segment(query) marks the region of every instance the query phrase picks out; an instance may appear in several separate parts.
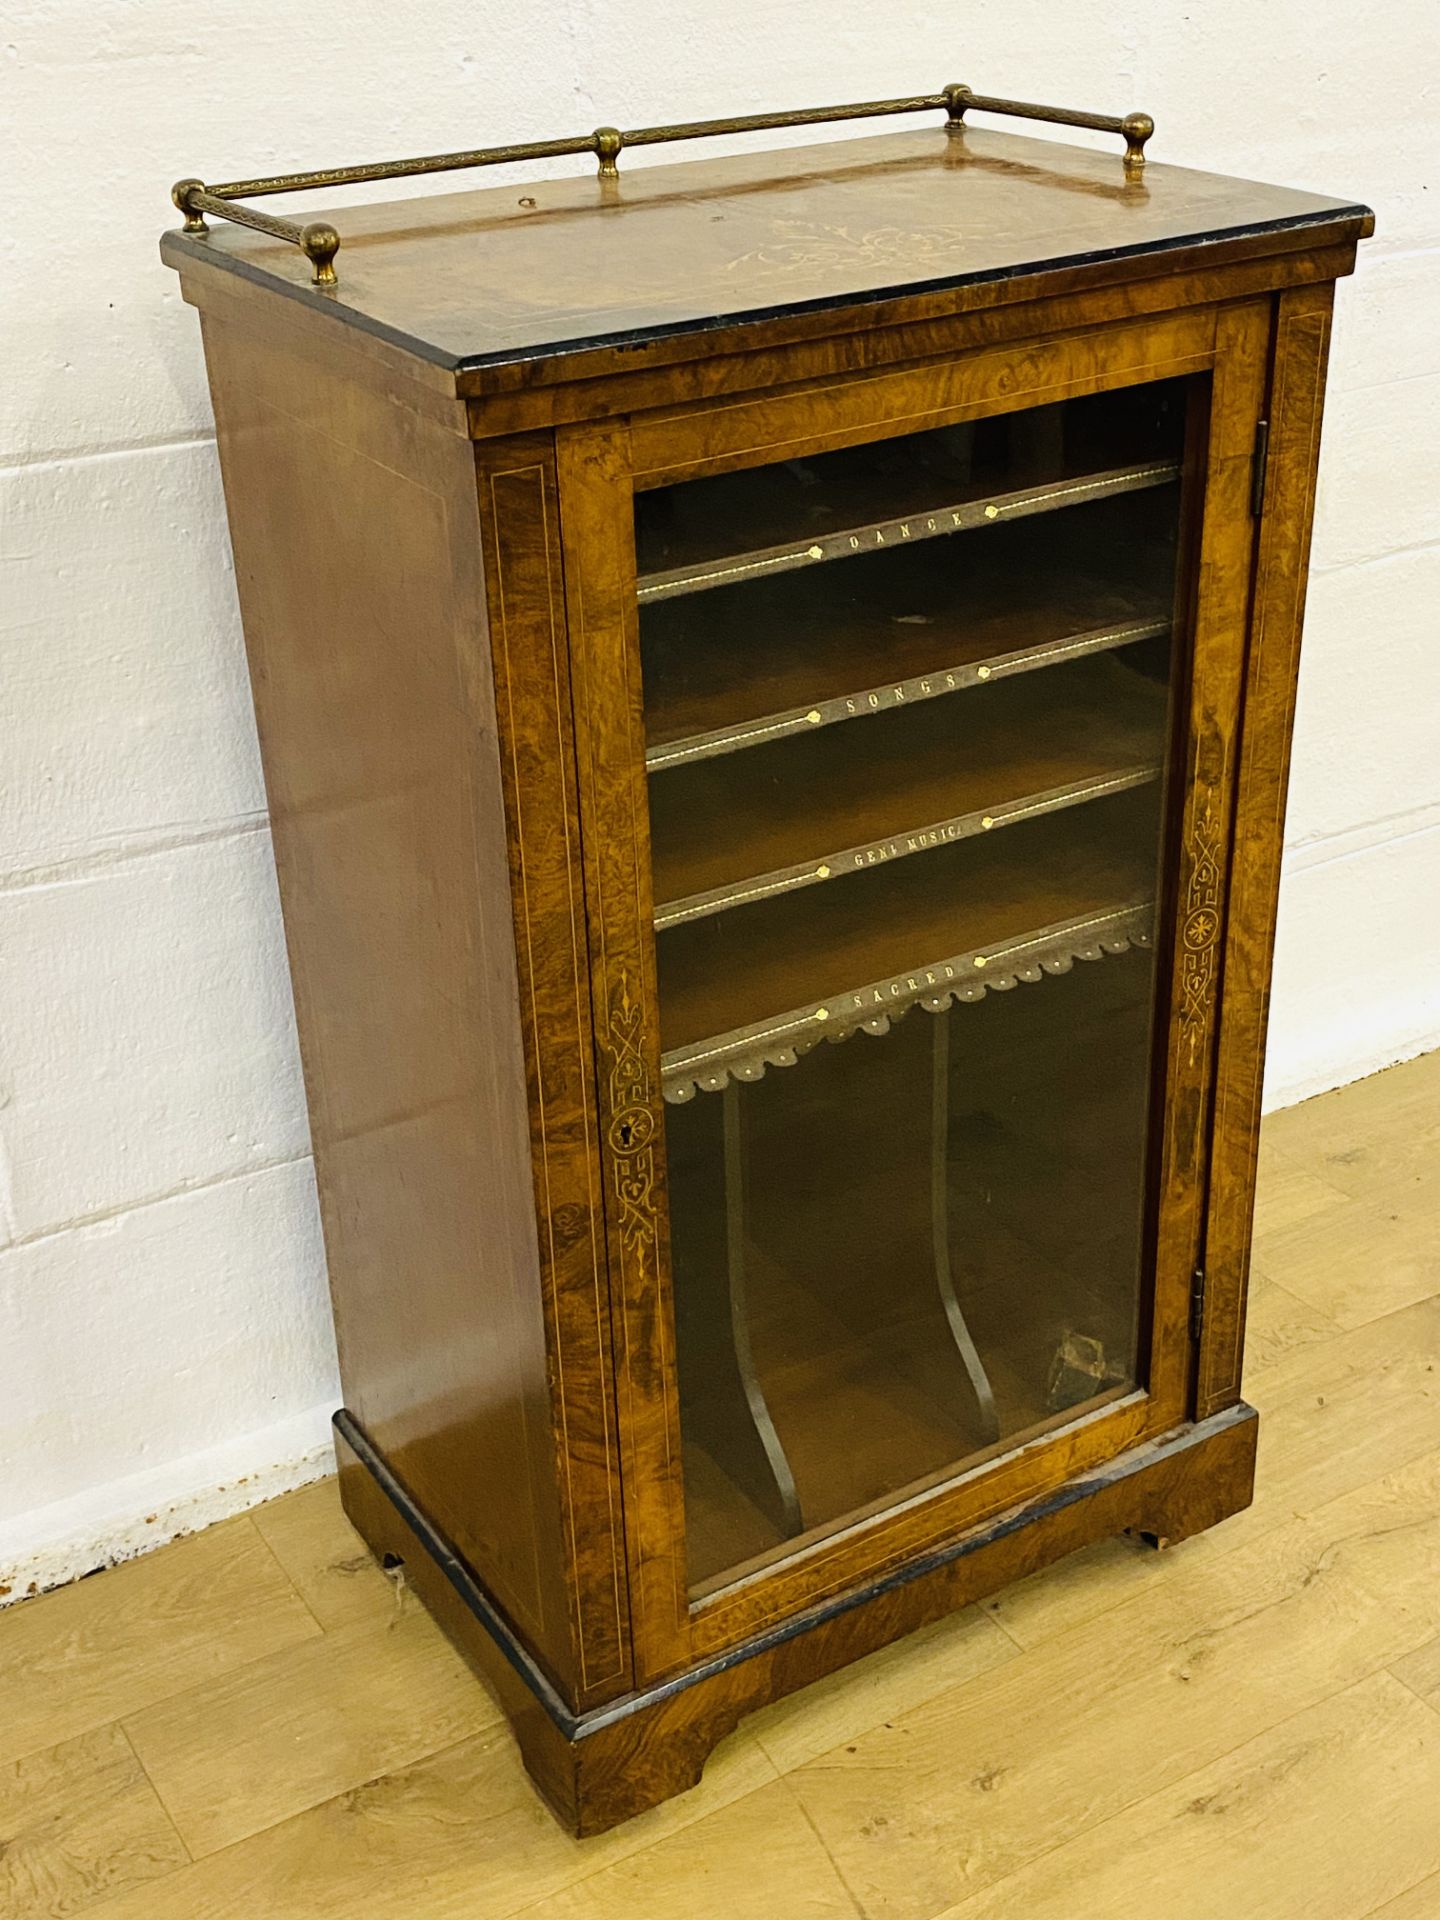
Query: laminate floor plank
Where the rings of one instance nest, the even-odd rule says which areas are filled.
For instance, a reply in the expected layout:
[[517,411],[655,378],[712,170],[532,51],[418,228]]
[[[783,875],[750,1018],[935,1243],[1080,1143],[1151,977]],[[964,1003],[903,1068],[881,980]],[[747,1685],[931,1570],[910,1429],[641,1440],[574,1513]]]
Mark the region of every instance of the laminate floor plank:
[[255,1509],[249,1517],[322,1627],[328,1630],[361,1622],[387,1621],[395,1611],[395,1589],[345,1515],[339,1499],[338,1480],[332,1475]]
[[1247,1370],[1259,1374],[1297,1350],[1332,1338],[1343,1329],[1334,1321],[1252,1265],[1247,1306],[1245,1355]]
[[[1436,1234],[1433,1214],[1397,1204],[1345,1195],[1300,1224],[1256,1233],[1252,1258],[1259,1271],[1336,1325],[1349,1329],[1434,1296],[1440,1289],[1440,1237]],[[1433,1178],[1440,1179],[1440,1143],[1436,1141]]]
[[1272,1150],[1304,1163],[1321,1179],[1362,1193],[1378,1166],[1362,1166],[1363,1155],[1387,1143],[1394,1151],[1425,1140],[1440,1127],[1440,1048],[1268,1116],[1264,1134]]
[[62,1920],[82,1914],[112,1894],[156,1880],[187,1862],[187,1852],[122,1730],[113,1724],[97,1728],[0,1767],[0,1914]]
[[1231,1912],[1259,1920],[1360,1920],[1440,1865],[1440,1722],[1388,1675],[1378,1674],[1290,1719],[1083,1834],[992,1889],[949,1909],[943,1920],[1075,1920],[1078,1911],[1112,1920],[1207,1920]]
[[124,1728],[192,1856],[206,1855],[368,1781],[451,1745],[499,1721],[500,1709],[414,1598],[385,1624],[366,1623],[279,1651],[129,1718]]
[[1261,1412],[1254,1506],[1213,1528],[1204,1538],[1210,1551],[1226,1551],[1237,1543],[1257,1539],[1296,1513],[1308,1512],[1428,1452],[1440,1434],[1440,1295],[1367,1322],[1348,1334],[1295,1349],[1246,1380],[1245,1395]]
[[1440,1052],[1436,1051],[1270,1116],[1265,1131],[1274,1152],[1305,1169],[1324,1184],[1370,1204],[1433,1217],[1440,1200],[1435,1191],[1437,1166],[1440,1162]]
[[1436,1872],[1381,1906],[1372,1909],[1364,1920],[1435,1920],[1435,1916],[1440,1915],[1440,1872]]
[[[1402,1682],[1440,1711],[1440,1635],[1392,1665],[1391,1670]],[[1435,1911],[1440,1915],[1440,1904]]]
[[1263,1133],[1253,1228],[1258,1235],[1297,1227],[1346,1199],[1344,1189],[1318,1176],[1309,1162],[1270,1144],[1267,1133]]
[[17,1758],[145,1707],[285,1646],[320,1635],[321,1629],[248,1519],[243,1516],[0,1614],[0,1760]]
[[750,1794],[738,1802],[524,1910],[523,1920],[636,1920],[639,1915],[659,1920],[806,1920],[855,1920],[857,1907],[838,1870],[798,1804],[780,1782]]
[[[530,1787],[507,1729],[497,1726],[413,1765],[395,1770],[103,1906],[104,1920],[357,1920],[502,1920],[661,1843],[768,1784],[785,1792],[772,1765],[743,1729],[717,1749],[698,1788],[598,1838],[580,1843],[565,1835]],[[751,1872],[769,1872],[771,1863],[752,1859]]]

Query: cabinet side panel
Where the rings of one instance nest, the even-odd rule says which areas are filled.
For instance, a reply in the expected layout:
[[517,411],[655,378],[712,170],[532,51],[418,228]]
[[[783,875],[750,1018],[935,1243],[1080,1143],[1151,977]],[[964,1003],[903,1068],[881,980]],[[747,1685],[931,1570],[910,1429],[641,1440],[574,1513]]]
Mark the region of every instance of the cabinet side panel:
[[1215,1140],[1206,1246],[1206,1313],[1197,1387],[1196,1417],[1201,1418],[1239,1399],[1264,1058],[1289,763],[1334,287],[1286,292],[1279,297],[1269,409],[1270,431],[1264,516],[1260,533],[1243,724],[1240,781],[1226,944],[1215,1115]]
[[418,1505],[448,1535],[535,1653],[569,1686],[575,1665],[549,1395],[505,836],[471,444],[382,394],[346,381],[211,314],[205,318],[206,345],[283,903],[346,1403]]

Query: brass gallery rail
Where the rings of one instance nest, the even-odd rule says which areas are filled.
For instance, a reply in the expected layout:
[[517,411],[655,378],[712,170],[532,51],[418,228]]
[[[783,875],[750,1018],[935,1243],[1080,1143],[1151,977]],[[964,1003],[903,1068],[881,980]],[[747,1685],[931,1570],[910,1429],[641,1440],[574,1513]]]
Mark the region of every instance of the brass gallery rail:
[[974,110],[1121,135],[1126,143],[1124,163],[1127,174],[1135,177],[1145,165],[1144,147],[1155,128],[1151,117],[1141,112],[1115,116],[975,94],[967,85],[951,84],[938,93],[878,101],[690,122],[626,131],[604,126],[590,134],[406,159],[256,178],[213,185],[192,177],[178,181],[171,196],[184,217],[185,232],[206,232],[206,214],[244,225],[300,247],[312,262],[314,286],[325,288],[338,284],[334,262],[342,241],[334,225],[321,221],[300,225],[237,203],[245,198],[593,152],[601,179],[616,178],[621,149],[729,134],[929,111],[945,111],[950,133],[962,133],[965,112]]

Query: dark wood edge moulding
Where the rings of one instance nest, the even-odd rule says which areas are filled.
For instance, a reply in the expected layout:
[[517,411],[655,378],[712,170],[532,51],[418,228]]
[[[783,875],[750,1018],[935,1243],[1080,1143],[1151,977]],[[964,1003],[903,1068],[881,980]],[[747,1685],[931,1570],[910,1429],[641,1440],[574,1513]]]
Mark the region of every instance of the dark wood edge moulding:
[[920,305],[943,311],[954,306],[953,296],[988,290],[997,303],[1034,298],[1036,282],[1103,284],[1110,279],[1168,275],[1202,252],[1209,266],[1322,243],[1354,244],[1374,233],[1374,214],[1359,203],[1324,215],[1306,215],[1226,229],[1222,236],[1199,229],[1194,234],[1087,254],[1061,255],[1027,264],[1023,272],[948,275],[849,294],[840,299],[801,302],[737,313],[718,325],[686,320],[664,326],[627,329],[522,351],[467,355],[452,354],[354,308],[331,314],[312,288],[283,281],[239,255],[218,255],[203,237],[172,228],[161,236],[161,256],[169,266],[202,266],[235,276],[309,307],[454,377],[454,391],[463,398],[487,392],[492,375],[498,388],[544,382],[546,364],[555,364],[550,378],[573,379],[582,370],[598,373],[633,363],[637,350],[663,358],[669,345],[688,347],[699,331],[715,353],[763,328],[803,327],[808,338],[820,331],[847,332],[900,318],[892,309]]
[[[802,316],[706,333],[704,355],[694,358],[694,335],[636,348],[588,352],[563,360],[514,363],[511,380],[487,382],[439,368],[405,347],[298,299],[276,312],[269,278],[201,249],[197,258],[177,232],[162,235],[161,258],[180,273],[186,302],[218,314],[229,311],[256,336],[288,354],[368,383],[382,377],[407,407],[477,441],[650,409],[660,421],[672,410],[729,395],[777,393],[823,379],[950,358],[957,354],[1234,299],[1326,285],[1353,272],[1357,242],[1373,231],[1373,214],[1329,225],[1307,251],[1303,234],[1194,248],[1136,278],[1121,257],[1108,274],[1073,269],[1011,278],[955,293],[902,296],[884,306],[838,309],[820,326]],[[672,475],[656,470],[644,484],[667,484]]]

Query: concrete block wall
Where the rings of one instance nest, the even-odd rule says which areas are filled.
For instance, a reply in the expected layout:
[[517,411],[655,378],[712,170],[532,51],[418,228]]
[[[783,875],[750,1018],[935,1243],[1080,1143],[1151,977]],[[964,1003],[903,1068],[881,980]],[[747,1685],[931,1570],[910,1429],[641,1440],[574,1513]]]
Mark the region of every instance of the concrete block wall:
[[1440,213],[1435,106],[1440,40],[1415,0],[1375,15],[1327,0],[1134,9],[989,0],[964,8],[831,0],[739,0],[720,12],[691,0],[567,0],[521,9],[445,0],[413,13],[359,0],[119,3],[97,11],[68,0],[12,0],[5,29],[0,276],[7,372],[0,388],[0,1211],[0,1585],[17,1597],[323,1472],[336,1377],[273,875],[196,322],[155,254],[170,183],[621,124],[911,91],[959,78],[986,90],[1157,116],[1156,157],[1369,199],[1381,226],[1340,302],[1288,840],[1270,1082],[1272,1103],[1301,1097],[1440,1042],[1440,672],[1432,628],[1440,578]]

